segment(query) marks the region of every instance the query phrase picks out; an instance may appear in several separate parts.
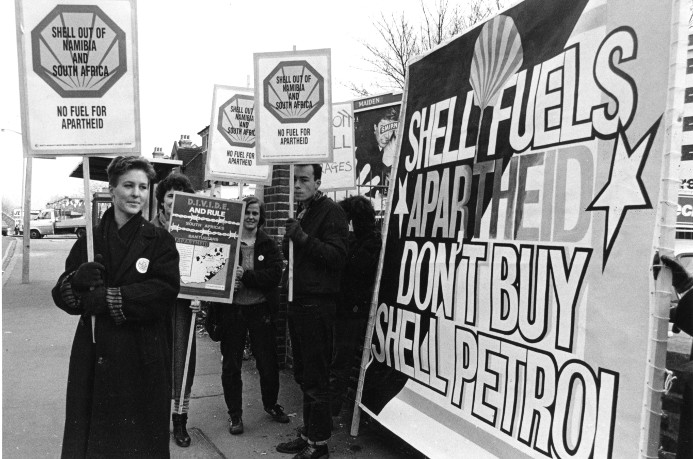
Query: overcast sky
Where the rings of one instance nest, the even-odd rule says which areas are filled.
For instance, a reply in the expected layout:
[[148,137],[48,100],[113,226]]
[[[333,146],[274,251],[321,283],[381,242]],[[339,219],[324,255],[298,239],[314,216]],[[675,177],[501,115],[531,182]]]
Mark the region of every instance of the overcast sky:
[[[150,156],[155,147],[161,147],[168,155],[174,142],[186,133],[196,145],[202,143],[197,133],[210,123],[213,84],[219,84],[245,87],[253,78],[253,53],[280,51],[328,48],[332,50],[332,88],[334,102],[351,100],[355,96],[346,88],[349,82],[367,83],[377,77],[365,70],[364,49],[359,40],[375,41],[375,31],[371,23],[382,12],[387,15],[405,10],[414,17],[420,16],[420,0],[351,0],[347,2],[317,0],[283,1],[245,1],[197,0],[193,2],[140,0],[137,4],[138,13],[141,129],[143,155]],[[3,63],[0,79],[0,128],[21,131],[21,125],[16,43],[15,4],[14,0],[1,0],[0,5],[0,56]],[[72,194],[82,186],[82,180],[66,178],[79,161],[73,157],[54,160],[33,159],[32,208],[40,208],[54,196]],[[0,132],[3,159],[0,176],[2,194],[16,204],[21,202],[22,174],[22,154],[21,137],[11,132]]]

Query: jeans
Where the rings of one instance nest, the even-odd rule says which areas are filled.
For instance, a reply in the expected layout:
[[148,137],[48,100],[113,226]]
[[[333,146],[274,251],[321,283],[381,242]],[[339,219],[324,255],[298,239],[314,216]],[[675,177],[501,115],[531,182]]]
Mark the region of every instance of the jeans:
[[264,407],[273,407],[277,402],[279,387],[276,340],[276,328],[267,303],[251,305],[226,305],[221,308],[221,319],[222,335],[221,339],[222,365],[222,385],[229,416],[242,416],[242,391],[243,383],[241,377],[242,360],[246,334],[249,333],[251,346],[260,378],[261,395]]
[[303,393],[303,420],[307,437],[311,441],[317,442],[326,440],[330,437],[332,423],[330,411],[329,370],[332,356],[333,332],[335,313],[335,303],[332,298],[320,297],[315,297],[296,300],[288,306],[288,323],[294,362],[294,376]]

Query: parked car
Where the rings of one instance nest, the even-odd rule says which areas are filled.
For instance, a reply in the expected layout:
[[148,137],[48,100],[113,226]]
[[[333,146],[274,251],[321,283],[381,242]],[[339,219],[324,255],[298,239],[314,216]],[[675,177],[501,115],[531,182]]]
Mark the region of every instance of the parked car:
[[3,219],[2,222],[2,236],[6,236],[8,235],[9,227],[5,221]]
[[86,233],[86,221],[83,217],[77,218],[71,218],[63,214],[60,210],[52,209],[43,209],[36,218],[31,220],[30,237],[33,239],[41,238],[47,235],[75,234],[79,237]]

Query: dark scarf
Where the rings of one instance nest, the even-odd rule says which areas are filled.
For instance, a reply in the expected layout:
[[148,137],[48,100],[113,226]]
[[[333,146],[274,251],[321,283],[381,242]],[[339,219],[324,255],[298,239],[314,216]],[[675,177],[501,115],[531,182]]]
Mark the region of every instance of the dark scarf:
[[297,207],[297,219],[300,220],[303,218],[313,204],[320,201],[325,198],[324,193],[318,189],[310,200],[305,206],[301,202]]
[[131,218],[118,230],[115,220],[114,211],[111,206],[104,214],[100,226],[105,240],[104,249],[105,264],[107,273],[113,274],[117,271],[128,252],[142,225],[142,213],[140,212]]

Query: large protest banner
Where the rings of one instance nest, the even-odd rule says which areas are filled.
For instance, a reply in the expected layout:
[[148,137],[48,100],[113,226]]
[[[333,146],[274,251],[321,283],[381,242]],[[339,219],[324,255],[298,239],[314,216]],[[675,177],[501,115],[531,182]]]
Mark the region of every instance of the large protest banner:
[[392,174],[383,250],[367,337],[360,407],[429,457],[656,457],[666,339],[670,278],[664,269],[654,281],[651,268],[656,249],[669,254],[673,248],[680,139],[685,26],[679,1],[573,0],[527,0],[409,63],[399,130],[399,146]]
[[353,118],[350,102],[334,103],[332,107],[333,162],[324,162],[320,190],[325,191],[353,190],[355,187],[353,128]]
[[292,163],[319,163],[332,161],[332,138],[331,54],[329,49],[303,51],[258,53],[254,53],[255,99],[258,103],[256,110],[257,159],[259,164]]
[[23,132],[28,156],[90,155],[116,154],[133,155],[140,153],[139,100],[138,87],[136,5],[134,0],[107,0],[92,4],[51,0],[16,0],[18,16],[18,34],[20,79]]
[[238,262],[241,224],[245,209],[245,201],[227,200],[189,193],[175,192],[169,226],[169,231],[176,241],[176,245],[180,258],[181,285],[179,297],[184,298],[231,303],[233,298],[234,275]]
[[256,144],[255,125],[255,102],[253,89],[219,85],[215,85],[214,88],[205,176],[205,180],[236,181],[242,183],[253,183],[267,185],[271,184],[271,166],[257,164],[255,149]]

